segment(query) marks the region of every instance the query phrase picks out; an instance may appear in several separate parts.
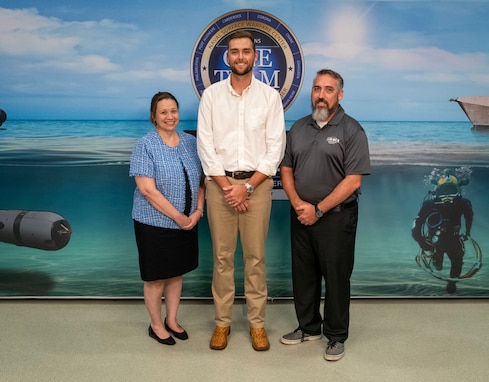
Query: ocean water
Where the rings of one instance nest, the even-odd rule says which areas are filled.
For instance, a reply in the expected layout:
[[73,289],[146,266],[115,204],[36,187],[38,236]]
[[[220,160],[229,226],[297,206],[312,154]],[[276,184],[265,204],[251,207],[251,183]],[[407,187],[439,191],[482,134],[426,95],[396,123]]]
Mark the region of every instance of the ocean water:
[[[131,217],[132,196],[135,182],[128,175],[130,153],[136,139],[154,128],[148,121],[7,121],[0,131],[0,213],[7,210],[52,211],[64,217],[73,230],[69,244],[55,252],[0,242],[0,297],[37,296],[62,297],[142,297],[142,285],[139,274]],[[482,250],[482,264],[489,249],[489,197],[489,134],[472,130],[468,122],[383,122],[368,121],[362,123],[369,139],[372,163],[372,175],[363,178],[355,267],[352,279],[352,294],[359,297],[430,297],[447,296],[444,289],[449,260],[445,260],[445,270],[435,277],[421,269],[414,259],[420,250],[410,235],[411,224],[429,188],[423,180],[435,168],[469,167],[472,171],[470,183],[463,188],[464,196],[471,200],[475,212],[472,235]],[[267,275],[270,298],[292,297],[289,236],[289,203],[279,191],[275,192],[267,245]],[[183,297],[211,297],[212,249],[206,219],[202,219],[200,225],[200,256],[198,269],[184,276]],[[474,276],[459,282],[456,297],[489,297],[489,271],[483,266]],[[243,273],[242,254],[239,248],[236,254],[236,287],[238,296],[243,294]],[[464,273],[474,264],[476,258],[469,245],[464,261]],[[196,130],[196,121],[180,121],[179,130]]]

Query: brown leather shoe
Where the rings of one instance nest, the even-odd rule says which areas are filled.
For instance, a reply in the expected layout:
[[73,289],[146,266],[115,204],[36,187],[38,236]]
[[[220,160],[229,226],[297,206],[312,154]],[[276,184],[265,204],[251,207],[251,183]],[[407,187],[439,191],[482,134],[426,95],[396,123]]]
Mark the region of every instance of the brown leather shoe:
[[216,327],[210,342],[210,348],[216,350],[222,350],[226,348],[227,344],[227,338],[230,333],[231,329],[229,325],[229,327],[224,327],[216,326]]
[[264,328],[250,328],[250,333],[252,337],[252,346],[254,350],[259,351],[264,351],[269,349],[270,348],[270,344],[268,340],[267,335]]

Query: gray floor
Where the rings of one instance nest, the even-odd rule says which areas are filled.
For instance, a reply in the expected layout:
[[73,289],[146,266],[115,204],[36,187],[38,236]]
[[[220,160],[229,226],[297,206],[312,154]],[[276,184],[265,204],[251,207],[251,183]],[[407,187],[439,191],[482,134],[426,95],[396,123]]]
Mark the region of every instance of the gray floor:
[[338,381],[342,382],[353,381],[489,381],[489,305],[487,300],[367,300],[357,299],[352,301],[350,338],[346,344],[346,356],[338,362],[328,362],[323,359],[325,340],[286,346],[279,342],[280,336],[297,326],[291,301],[269,303],[267,313],[267,328],[272,348],[265,352],[257,352],[252,349],[242,302],[236,303],[231,334],[228,347],[222,351],[211,351],[208,346],[213,329],[213,305],[208,301],[183,301],[179,313],[180,322],[189,332],[190,339],[171,347],[159,344],[147,336],[148,318],[142,301],[81,300],[0,300],[0,381],[176,381]]

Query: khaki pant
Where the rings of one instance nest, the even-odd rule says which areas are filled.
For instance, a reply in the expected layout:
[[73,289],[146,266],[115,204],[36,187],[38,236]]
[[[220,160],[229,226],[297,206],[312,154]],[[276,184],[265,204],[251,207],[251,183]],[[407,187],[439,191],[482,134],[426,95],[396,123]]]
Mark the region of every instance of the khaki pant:
[[[215,322],[217,326],[230,326],[232,319],[232,310],[235,294],[234,267],[234,257],[239,232],[240,241],[242,245],[244,261],[244,287],[247,306],[247,317],[250,327],[257,328],[264,327],[267,298],[267,292],[265,262],[265,242],[268,231],[272,201],[273,180],[268,178],[256,188],[248,199],[248,212],[236,212],[224,199],[223,193],[219,186],[211,180],[206,179],[207,195],[207,212],[213,247],[214,266],[213,271],[212,290],[215,308]],[[247,181],[228,178],[232,184],[242,184]]]

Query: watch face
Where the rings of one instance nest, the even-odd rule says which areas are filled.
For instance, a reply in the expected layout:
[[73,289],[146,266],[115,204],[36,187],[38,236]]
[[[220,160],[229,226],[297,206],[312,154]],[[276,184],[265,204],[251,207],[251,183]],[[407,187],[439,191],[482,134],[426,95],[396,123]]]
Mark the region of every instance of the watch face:
[[245,187],[246,187],[248,193],[252,193],[254,191],[254,187],[248,183],[245,183]]
[[321,217],[323,216],[323,212],[320,210],[319,209],[316,205],[315,207],[315,211],[316,217],[320,218]]

